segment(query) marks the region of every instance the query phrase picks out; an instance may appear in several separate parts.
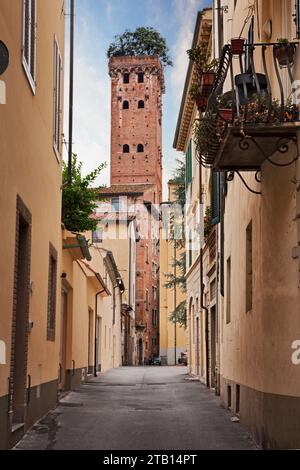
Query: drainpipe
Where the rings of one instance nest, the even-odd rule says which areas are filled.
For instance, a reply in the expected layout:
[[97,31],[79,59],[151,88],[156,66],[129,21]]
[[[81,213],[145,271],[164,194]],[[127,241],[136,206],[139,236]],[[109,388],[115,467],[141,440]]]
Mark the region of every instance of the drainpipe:
[[74,72],[74,18],[75,14],[74,0],[70,0],[70,61],[70,66],[69,89],[69,134],[68,138],[69,142],[68,149],[68,184],[71,185],[72,181],[72,159],[73,147],[72,143],[73,139],[73,104]]
[[[176,255],[177,257],[176,248],[176,241],[174,241],[174,311],[176,310],[177,302],[176,282],[177,271],[176,268]],[[174,364],[176,367],[177,363],[177,322],[176,317],[175,315],[174,332]]]
[[[204,304],[204,294],[203,271],[203,255],[202,238],[200,233],[199,241],[200,255],[200,303],[201,309],[205,311],[205,341],[206,363],[206,384],[208,388],[210,386],[209,373],[209,346],[208,339],[209,341],[208,334],[208,317],[209,313],[208,309]],[[201,165],[199,162],[199,224],[201,221],[202,212],[201,214],[202,197],[202,176]]]
[[97,311],[98,299],[98,295],[102,294],[105,290],[104,288],[103,290],[96,293],[95,298],[95,321],[94,330],[95,328],[94,335],[94,377],[97,377],[97,330]]

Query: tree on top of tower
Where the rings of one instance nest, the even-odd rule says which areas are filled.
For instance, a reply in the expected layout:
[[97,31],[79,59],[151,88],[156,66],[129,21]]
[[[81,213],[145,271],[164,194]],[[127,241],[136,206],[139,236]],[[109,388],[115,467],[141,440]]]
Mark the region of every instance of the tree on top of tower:
[[108,58],[118,56],[130,56],[157,55],[164,66],[173,65],[172,61],[169,55],[169,50],[166,44],[166,40],[162,37],[158,31],[151,27],[139,27],[133,32],[127,30],[122,34],[114,37],[114,41],[109,46],[107,53]]

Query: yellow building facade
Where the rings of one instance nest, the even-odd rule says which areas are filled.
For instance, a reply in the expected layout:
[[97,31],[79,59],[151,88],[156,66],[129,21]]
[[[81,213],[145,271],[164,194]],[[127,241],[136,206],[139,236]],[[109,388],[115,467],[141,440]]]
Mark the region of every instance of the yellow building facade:
[[0,365],[0,449],[12,446],[32,424],[56,403],[59,347],[59,312],[60,308],[59,277],[61,266],[61,235],[60,231],[61,211],[61,123],[63,96],[61,84],[63,79],[64,27],[63,0],[19,1],[2,0],[0,8],[0,20],[1,38],[9,50],[10,62],[6,72],[1,76],[0,135],[0,152],[3,166],[0,177],[2,193],[0,200],[0,215],[5,228],[1,236],[0,287],[1,310],[0,323],[0,340],[5,353]]
[[[193,47],[199,41],[208,43],[208,57],[221,59],[215,81],[205,109],[198,111],[196,105],[191,103],[187,92],[193,81],[193,64],[190,63],[174,142],[174,146],[185,153],[192,163],[192,172],[187,190],[187,207],[186,221],[191,241],[196,237],[197,242],[190,254],[187,273],[188,299],[188,336],[190,363],[190,372],[220,394],[222,402],[247,427],[258,444],[264,448],[299,448],[299,385],[300,369],[297,348],[299,333],[299,193],[298,189],[299,173],[298,143],[299,135],[299,105],[296,94],[299,74],[298,45],[294,38],[299,36],[298,2],[277,0],[252,2],[242,1],[214,1],[210,12],[211,22],[207,21],[207,9],[199,14],[196,24]],[[225,98],[232,101],[236,120],[217,128],[222,140],[212,139],[209,150],[199,154],[193,141],[194,118],[219,114]],[[251,98],[254,102],[257,95],[266,100],[268,112],[261,118],[262,107],[250,121],[252,107],[244,114],[243,106]],[[202,229],[208,218],[211,222],[201,243],[194,228],[197,213]],[[244,37],[242,52],[236,52],[230,39]],[[219,213],[217,218],[209,216],[205,209],[210,206]],[[272,121],[270,112],[279,106],[279,116]],[[279,105],[269,99],[279,99]],[[289,53],[282,58],[282,50]],[[213,136],[213,125],[209,131]]]
[[[160,359],[162,365],[174,365],[178,364],[178,359],[181,359],[181,353],[187,352],[187,332],[185,328],[178,323],[173,323],[169,318],[171,314],[179,304],[186,299],[186,294],[177,286],[174,288],[166,288],[165,285],[168,279],[165,274],[170,273],[174,273],[174,267],[172,261],[179,258],[182,251],[175,248],[173,243],[170,242],[167,231],[163,223],[160,232],[160,309],[159,313],[160,343]],[[171,179],[168,183],[168,204],[174,202],[174,184]]]

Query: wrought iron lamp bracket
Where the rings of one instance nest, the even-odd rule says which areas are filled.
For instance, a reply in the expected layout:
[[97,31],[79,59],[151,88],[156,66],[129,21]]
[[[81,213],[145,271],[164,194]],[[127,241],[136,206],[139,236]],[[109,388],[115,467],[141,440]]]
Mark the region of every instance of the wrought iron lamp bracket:
[[[247,183],[243,177],[238,170],[233,170],[226,174],[226,181],[233,181],[235,172],[237,174],[246,188],[252,193],[257,195],[261,195],[262,193],[263,192],[253,190]],[[261,183],[260,169],[255,174],[255,180],[259,183]]]

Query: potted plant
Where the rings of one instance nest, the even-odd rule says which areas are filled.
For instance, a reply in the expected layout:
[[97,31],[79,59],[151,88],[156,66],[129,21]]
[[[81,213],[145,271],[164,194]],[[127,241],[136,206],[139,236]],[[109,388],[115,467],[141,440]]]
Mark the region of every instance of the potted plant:
[[288,122],[293,122],[299,120],[299,109],[297,105],[296,104],[292,104],[291,99],[289,99],[285,107],[285,121]]
[[196,146],[196,150],[198,154],[202,157],[208,156],[216,150],[221,142],[224,128],[224,124],[219,122],[217,115],[208,112],[199,119],[196,119],[195,121],[193,133],[193,139]]
[[280,67],[286,67],[289,65],[288,64],[292,65],[294,61],[295,51],[295,45],[290,43],[289,42],[287,38],[278,38],[277,40],[278,44],[274,45],[275,55],[278,61]]
[[197,78],[197,83],[192,85],[190,92],[196,101],[198,100],[198,106],[206,108],[205,101],[207,105],[207,99],[212,91],[215,79],[215,75],[218,64],[218,60],[214,59],[212,61],[208,61],[207,54],[207,46],[201,42],[199,45],[187,51],[190,60],[194,62]]
[[243,54],[244,50],[245,40],[246,39],[241,37],[245,28],[245,27],[249,21],[253,16],[255,9],[254,3],[253,5],[249,5],[248,10],[248,12],[245,18],[242,29],[238,37],[236,38],[232,38],[231,41],[231,51],[233,55],[239,55]]
[[218,109],[218,116],[223,120],[226,122],[232,122],[233,118],[232,105],[232,99],[226,94],[219,96],[218,101],[219,108]]
[[192,85],[191,86],[189,92],[192,98],[196,103],[199,110],[200,111],[204,112],[206,108],[208,100],[208,97],[206,96],[201,96],[199,86],[198,84],[194,84]]
[[269,96],[266,92],[263,96],[257,94],[253,95],[249,101],[247,105],[240,106],[240,111],[239,118],[237,115],[234,120],[234,126],[241,126],[245,123],[250,124],[260,124],[258,123],[273,124],[281,122],[281,107],[279,101],[272,98],[271,107],[269,107]]
[[232,38],[231,41],[231,51],[233,55],[239,55],[243,54],[244,50],[245,38],[241,38],[240,37],[236,38]]

